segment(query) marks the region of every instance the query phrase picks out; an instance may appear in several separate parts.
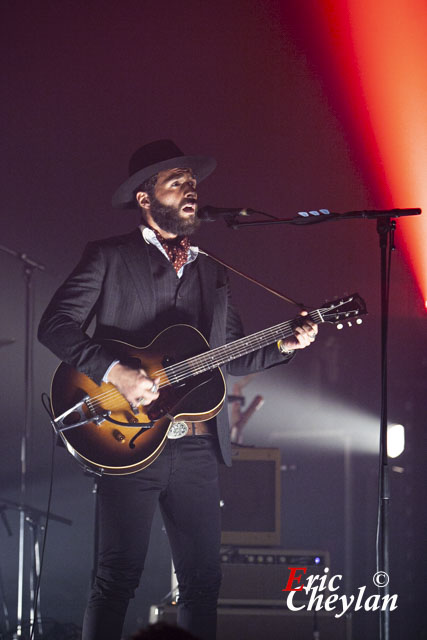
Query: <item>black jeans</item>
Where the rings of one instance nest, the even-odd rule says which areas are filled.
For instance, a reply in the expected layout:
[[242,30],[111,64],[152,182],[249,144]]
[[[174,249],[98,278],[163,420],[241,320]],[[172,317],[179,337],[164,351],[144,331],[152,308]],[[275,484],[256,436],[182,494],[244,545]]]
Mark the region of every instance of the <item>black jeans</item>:
[[219,554],[220,542],[220,508],[219,501],[217,447],[216,436],[191,436],[169,441],[157,460],[145,469],[135,474],[124,476],[105,476],[100,479],[98,487],[99,529],[98,569],[85,614],[82,640],[120,640],[128,603],[139,583],[147,551],[151,526],[157,502],[159,503],[171,547],[179,588],[178,624],[204,640],[214,640],[216,636],[216,608],[221,578]]

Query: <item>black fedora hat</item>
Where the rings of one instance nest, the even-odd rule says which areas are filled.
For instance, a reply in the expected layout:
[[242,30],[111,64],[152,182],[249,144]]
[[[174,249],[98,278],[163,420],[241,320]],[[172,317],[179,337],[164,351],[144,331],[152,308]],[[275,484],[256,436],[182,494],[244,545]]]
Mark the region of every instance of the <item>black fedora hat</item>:
[[210,157],[202,156],[187,156],[170,140],[157,140],[141,147],[132,156],[129,163],[129,177],[115,192],[112,199],[112,207],[124,209],[138,208],[134,193],[139,185],[158,172],[175,168],[188,168],[192,170],[198,182],[207,177],[216,167],[216,160]]

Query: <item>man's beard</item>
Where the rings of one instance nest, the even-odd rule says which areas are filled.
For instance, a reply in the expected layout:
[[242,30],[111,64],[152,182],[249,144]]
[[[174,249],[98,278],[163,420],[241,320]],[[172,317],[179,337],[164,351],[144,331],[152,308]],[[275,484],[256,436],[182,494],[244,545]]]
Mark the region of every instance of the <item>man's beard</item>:
[[200,219],[195,215],[188,218],[182,218],[180,215],[180,209],[184,203],[183,201],[179,207],[168,206],[161,204],[157,198],[153,195],[150,199],[150,213],[153,219],[156,223],[163,231],[180,236],[186,235],[187,236],[191,235],[196,231],[200,224]]

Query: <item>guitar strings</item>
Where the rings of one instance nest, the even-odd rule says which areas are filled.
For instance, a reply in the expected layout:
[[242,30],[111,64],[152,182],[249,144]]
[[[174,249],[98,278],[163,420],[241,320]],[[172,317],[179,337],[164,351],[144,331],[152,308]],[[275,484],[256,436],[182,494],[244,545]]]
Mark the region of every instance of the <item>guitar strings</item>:
[[[215,368],[220,365],[239,356],[249,353],[278,339],[277,334],[287,337],[285,332],[290,331],[290,336],[293,332],[289,321],[257,333],[251,336],[241,338],[233,342],[211,350],[188,359],[182,363],[168,367],[164,369],[169,378],[176,377],[178,382],[189,375],[200,373],[206,370],[206,366]],[[246,349],[241,349],[242,345],[246,345]],[[191,369],[190,373],[187,369]]]
[[[225,357],[224,363],[236,356],[244,355],[253,351],[262,346],[261,341],[272,338],[276,332],[280,330],[282,336],[286,324],[290,326],[290,322],[286,322],[279,325],[262,331],[255,334],[249,338],[244,337],[228,344],[190,358],[182,363],[169,366],[162,370],[152,373],[153,377],[160,377],[159,388],[173,384],[169,378],[174,378],[173,382],[179,382],[187,378],[206,371],[206,364],[210,368],[215,368],[222,363],[219,358],[214,356],[221,354],[222,360]],[[109,400],[117,399],[123,402],[123,397],[117,389],[113,388],[91,397],[90,402],[90,408],[94,408]],[[249,348],[242,351],[240,345],[246,343]],[[212,367],[212,361],[216,362]]]
[[[235,357],[249,353],[264,345],[265,340],[275,341],[277,331],[284,337],[285,328],[292,333],[290,320],[270,328],[259,332],[249,337],[243,337],[227,345],[222,346],[191,358],[181,363],[167,367],[163,370],[154,372],[152,377],[160,377],[159,388],[172,384],[169,378],[173,378],[173,382],[179,382],[188,377],[196,375],[205,371],[210,368],[215,368],[221,364],[225,356],[224,363]],[[91,407],[96,407],[109,400],[117,399],[123,402],[123,397],[117,389],[113,388],[100,394],[93,396],[90,401]],[[249,348],[242,351],[241,347],[244,343]]]
[[[293,334],[292,321],[288,321],[264,330],[247,337],[243,337],[229,344],[210,350],[205,353],[190,358],[183,362],[164,369],[170,379],[173,375],[177,375],[177,382],[191,375],[206,371],[206,364],[216,363],[207,369],[214,368],[229,361],[236,357],[249,353],[260,347],[268,345],[281,337],[288,337]],[[309,313],[309,317],[317,322],[324,322],[320,310],[316,310]],[[241,344],[246,344],[249,348],[241,350]],[[216,354],[222,353],[222,358],[215,357]],[[197,366],[193,367],[193,363]],[[192,369],[188,372],[188,368]]]
[[[231,360],[236,357],[249,353],[260,347],[265,346],[273,342],[277,339],[291,336],[293,333],[292,321],[288,321],[257,333],[251,336],[241,338],[229,344],[211,350],[165,369],[170,379],[175,374],[177,381],[184,379],[190,375],[200,373],[210,368],[214,368]],[[309,317],[319,323],[324,322],[320,309],[309,313]],[[242,350],[241,347],[244,343],[248,348]],[[220,353],[220,357],[216,356]]]
[[[167,386],[219,366],[235,358],[252,352],[275,341],[279,336],[288,337],[293,334],[292,321],[286,321],[282,323],[256,333],[248,337],[243,337],[230,343],[190,358],[184,361],[155,372],[151,375],[160,378],[158,389]],[[115,387],[104,392],[91,397],[87,402],[92,409],[109,400],[117,400],[123,403],[123,396]],[[310,318],[319,322],[323,322],[321,310],[319,309],[308,314]],[[242,350],[241,345],[248,347]]]

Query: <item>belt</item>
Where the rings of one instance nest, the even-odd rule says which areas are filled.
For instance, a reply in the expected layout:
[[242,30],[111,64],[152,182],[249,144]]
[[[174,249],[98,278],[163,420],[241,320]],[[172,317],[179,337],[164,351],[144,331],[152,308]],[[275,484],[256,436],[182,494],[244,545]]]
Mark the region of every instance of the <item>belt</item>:
[[185,436],[213,435],[214,435],[215,431],[214,426],[206,422],[186,422],[187,426],[188,426],[188,430]]
[[195,436],[208,435],[210,436],[215,434],[215,427],[207,422],[191,422],[177,421],[172,423],[168,433],[168,439],[178,439],[187,436]]

